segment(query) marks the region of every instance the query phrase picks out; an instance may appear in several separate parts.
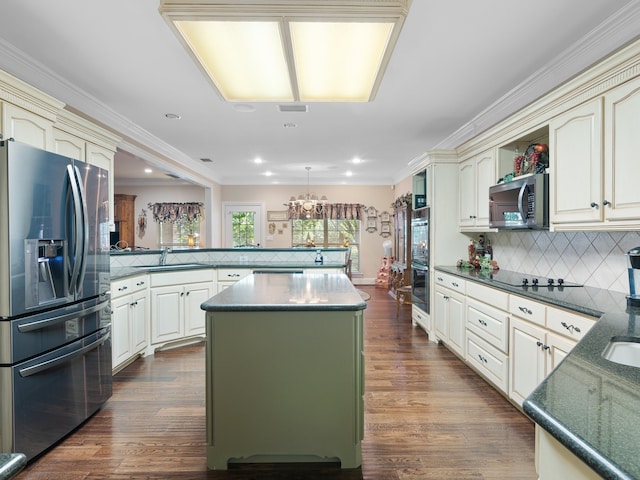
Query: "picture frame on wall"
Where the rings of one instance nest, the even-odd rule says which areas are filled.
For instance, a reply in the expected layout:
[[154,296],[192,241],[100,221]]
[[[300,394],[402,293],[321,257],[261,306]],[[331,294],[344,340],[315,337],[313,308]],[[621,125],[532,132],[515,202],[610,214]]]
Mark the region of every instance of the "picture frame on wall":
[[288,211],[284,210],[286,211],[268,211],[267,214],[267,221],[272,222],[278,221],[289,220],[288,215]]

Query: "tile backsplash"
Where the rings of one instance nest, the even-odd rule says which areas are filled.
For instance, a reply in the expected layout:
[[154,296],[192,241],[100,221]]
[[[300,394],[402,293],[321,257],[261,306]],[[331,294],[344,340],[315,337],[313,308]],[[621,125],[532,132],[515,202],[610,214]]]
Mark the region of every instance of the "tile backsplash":
[[557,232],[535,231],[503,231],[486,235],[492,243],[495,258],[501,268],[543,277],[556,278],[563,278],[567,281],[594,287],[628,293],[628,281],[626,252],[635,247],[640,246],[640,232]]

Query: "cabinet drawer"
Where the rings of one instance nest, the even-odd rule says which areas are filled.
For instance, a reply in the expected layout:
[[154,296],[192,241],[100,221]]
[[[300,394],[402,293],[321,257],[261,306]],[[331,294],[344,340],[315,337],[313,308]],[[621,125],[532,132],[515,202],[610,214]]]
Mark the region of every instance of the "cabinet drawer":
[[466,289],[467,296],[473,297],[485,303],[506,311],[508,310],[509,300],[509,294],[503,291],[476,283],[471,281],[467,282]]
[[506,354],[498,350],[483,340],[472,332],[467,331],[467,352],[466,356],[467,362],[477,370],[488,380],[505,393],[508,391],[508,358]]
[[252,269],[218,269],[217,274],[218,281],[222,282],[227,281],[236,281],[240,280],[244,278],[252,273]]
[[575,313],[560,309],[549,307],[547,311],[546,325],[549,330],[569,338],[579,341],[597,321],[594,317],[583,316]]
[[494,308],[490,306],[472,299],[467,299],[467,328],[474,332],[480,337],[495,347],[504,352],[508,351],[509,316],[506,312]]
[[424,312],[420,309],[414,305],[412,305],[412,321],[414,325],[418,325],[428,332],[430,329],[429,320],[429,316]]
[[114,299],[118,298],[122,296],[127,295],[132,292],[131,283],[132,278],[125,278],[123,279],[115,280],[111,282],[110,286],[111,290],[111,298]]
[[545,326],[546,310],[546,306],[537,302],[515,295],[509,295],[509,312],[518,317],[539,325]]
[[455,291],[465,294],[465,287],[466,281],[458,277],[437,271],[435,273],[435,283]]
[[213,270],[208,268],[204,269],[185,270],[170,272],[154,273],[150,274],[150,287],[177,285],[200,282],[213,282]]
[[145,274],[130,278],[130,293],[134,293],[145,289],[149,286],[149,282],[148,275]]

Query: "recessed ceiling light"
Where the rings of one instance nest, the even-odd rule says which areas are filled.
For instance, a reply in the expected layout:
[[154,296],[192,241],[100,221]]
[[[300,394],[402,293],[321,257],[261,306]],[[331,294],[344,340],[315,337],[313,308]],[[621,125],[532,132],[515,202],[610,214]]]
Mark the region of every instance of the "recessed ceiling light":
[[145,168],[144,171],[145,173],[149,174],[153,172],[154,171],[150,168]]
[[259,157],[257,157],[254,159],[254,163],[259,164],[260,164],[264,161]]
[[164,116],[168,119],[181,119],[181,116],[178,114],[172,113],[168,113]]
[[265,173],[265,177],[266,176],[268,177],[273,175],[274,174],[270,171],[266,171]]
[[358,157],[354,157],[352,161],[352,163],[357,164],[361,163],[363,161]]
[[353,172],[349,171],[347,171],[346,174],[346,176],[351,177],[353,174]]

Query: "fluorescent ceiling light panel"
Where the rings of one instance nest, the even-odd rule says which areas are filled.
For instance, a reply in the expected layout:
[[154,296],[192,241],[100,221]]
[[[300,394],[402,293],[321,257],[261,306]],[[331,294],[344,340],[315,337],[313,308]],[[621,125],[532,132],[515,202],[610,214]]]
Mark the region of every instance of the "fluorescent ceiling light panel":
[[230,101],[251,101],[261,99],[269,101],[294,101],[284,52],[280,36],[279,22],[237,21],[177,21],[176,26],[201,64],[224,98]]
[[160,12],[225,100],[236,102],[264,101],[285,102],[367,102],[374,98],[412,0],[344,0],[340,2],[329,2],[325,0],[281,0],[277,1],[257,0],[161,0]]

